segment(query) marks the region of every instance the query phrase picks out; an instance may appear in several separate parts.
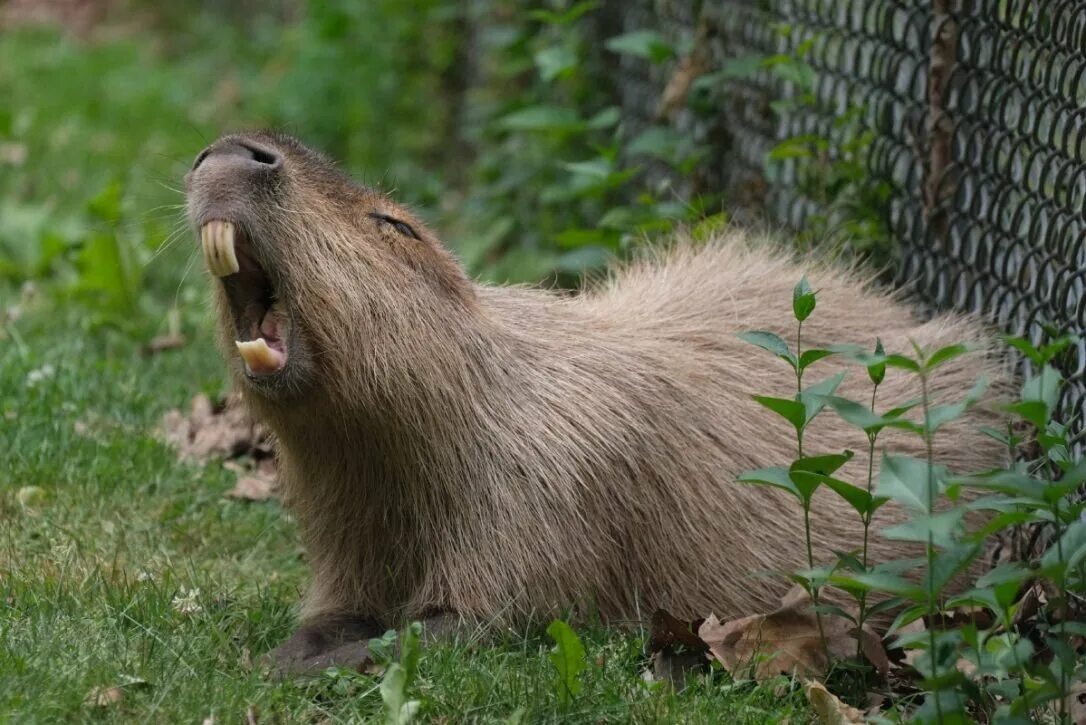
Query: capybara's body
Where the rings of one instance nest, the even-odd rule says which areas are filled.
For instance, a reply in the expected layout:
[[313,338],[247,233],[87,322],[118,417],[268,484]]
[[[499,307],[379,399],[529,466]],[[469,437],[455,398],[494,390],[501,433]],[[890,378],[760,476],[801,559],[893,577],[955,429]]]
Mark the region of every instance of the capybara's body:
[[[934,399],[961,399],[981,373],[997,385],[1005,379],[977,321],[946,316],[921,324],[904,305],[854,272],[815,262],[797,264],[769,241],[726,230],[704,245],[683,242],[631,265],[582,295],[475,284],[412,215],[370,190],[355,186],[319,156],[284,136],[226,136],[188,177],[190,213],[198,227],[223,219],[237,226],[238,272],[216,269],[224,341],[232,369],[253,410],[277,435],[286,500],[298,516],[313,574],[303,618],[349,613],[391,624],[440,612],[503,622],[552,613],[582,602],[609,620],[643,617],[659,605],[682,617],[743,615],[773,606],[789,584],[766,573],[805,566],[802,509],[785,491],[735,482],[748,469],[787,464],[797,455],[792,426],[752,400],[752,394],[794,396],[794,374],[784,362],[736,337],[743,330],[771,330],[795,345],[792,287],[806,273],[819,304],[801,332],[804,349],[846,342],[911,354],[911,341],[931,349],[958,342],[976,343],[978,350],[941,367],[930,382]],[[959,471],[990,467],[1001,459],[1000,445],[975,431],[981,408],[940,431],[934,450],[940,461]],[[812,513],[816,558],[823,561],[862,542],[858,517],[844,501],[825,489],[815,495]],[[866,479],[867,439],[827,409],[812,425],[804,443],[806,454],[857,451],[843,475],[862,487]],[[840,393],[867,402],[872,387],[863,368],[829,360],[807,369],[808,384],[849,369]],[[891,368],[878,392],[877,407],[890,407],[919,395],[919,383],[903,371]],[[271,354],[236,353],[230,341],[268,332]],[[886,446],[921,455],[922,442],[903,433],[885,433]],[[875,534],[871,543],[875,560],[901,556],[902,547]],[[263,170],[238,147],[279,159]],[[876,531],[896,512],[888,505]],[[248,297],[264,299],[250,315]]]

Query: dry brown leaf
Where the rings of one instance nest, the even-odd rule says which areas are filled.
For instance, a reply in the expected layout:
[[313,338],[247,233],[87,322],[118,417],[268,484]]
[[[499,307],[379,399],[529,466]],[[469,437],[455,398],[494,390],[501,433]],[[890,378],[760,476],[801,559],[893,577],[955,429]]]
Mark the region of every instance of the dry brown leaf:
[[[811,599],[801,587],[796,587],[785,596],[780,608],[767,614],[757,614],[722,624],[711,615],[698,630],[699,637],[707,643],[712,656],[731,672],[752,666],[754,679],[764,680],[783,673],[811,677],[822,676],[829,668],[815,613],[810,609]],[[838,661],[854,657],[857,649],[856,631],[850,622],[840,617],[822,616],[822,626],[830,656]],[[883,676],[889,670],[889,661],[878,636],[866,627],[860,635],[862,653]]]
[[1073,725],[1086,725],[1086,682],[1080,682],[1071,686],[1066,705],[1066,711]]
[[245,475],[239,476],[234,488],[226,494],[229,498],[253,501],[265,501],[276,497],[276,478],[272,476],[267,476],[258,473],[254,475]]
[[700,622],[691,623],[680,620],[664,610],[660,609],[655,611],[652,617],[648,650],[653,660],[652,679],[660,681],[669,681],[677,689],[683,688],[690,673],[704,671],[708,664],[706,657],[708,646],[695,632]]
[[862,725],[865,721],[864,713],[858,709],[848,705],[827,690],[825,686],[820,682],[812,680],[806,680],[803,685],[809,702],[823,725]]
[[145,353],[151,355],[158,354],[165,351],[178,349],[184,346],[187,341],[184,335],[178,333],[157,336],[151,339],[144,348]]
[[226,495],[235,498],[258,501],[274,498],[276,494],[277,469],[270,437],[265,428],[252,420],[239,396],[232,395],[222,402],[214,404],[207,396],[200,394],[193,398],[190,411],[187,415],[177,410],[170,411],[163,419],[162,428],[164,437],[178,452],[179,457],[186,460],[201,461],[224,458],[224,465],[239,476],[236,486]]
[[95,707],[106,707],[115,704],[120,703],[124,697],[123,688],[119,686],[113,686],[109,687],[96,687],[91,689],[84,699],[84,704]]
[[190,414],[186,415],[176,410],[166,413],[162,426],[166,440],[176,448],[182,458],[199,461],[204,461],[216,458],[235,458],[247,455],[263,458],[271,454],[270,438],[264,428],[252,420],[239,397],[234,394],[218,404],[213,404],[206,395],[200,394],[193,397]]
[[111,686],[93,687],[84,698],[84,705],[95,707],[106,707],[117,704],[123,701],[126,689],[141,688],[150,686],[146,681],[136,677],[121,675],[122,683]]

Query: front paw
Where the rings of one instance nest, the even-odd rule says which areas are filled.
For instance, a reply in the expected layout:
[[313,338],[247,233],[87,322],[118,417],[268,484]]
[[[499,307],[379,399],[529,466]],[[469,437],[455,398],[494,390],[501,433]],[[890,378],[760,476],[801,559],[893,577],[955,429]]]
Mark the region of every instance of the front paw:
[[289,641],[270,653],[274,675],[281,677],[316,675],[331,667],[347,668],[362,671],[374,661],[369,649],[368,640],[348,642],[330,649],[314,651],[308,648],[300,648],[294,645]]
[[371,619],[352,615],[328,615],[305,622],[288,640],[269,654],[273,671],[280,676],[316,674],[330,667],[345,667],[361,670],[373,662],[368,645],[369,639],[380,635],[383,631],[379,623]]

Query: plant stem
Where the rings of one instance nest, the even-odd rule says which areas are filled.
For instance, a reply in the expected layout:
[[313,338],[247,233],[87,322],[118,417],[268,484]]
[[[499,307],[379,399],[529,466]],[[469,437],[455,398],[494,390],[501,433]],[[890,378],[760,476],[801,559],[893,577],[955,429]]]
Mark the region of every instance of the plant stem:
[[[932,678],[936,679],[938,674],[937,670],[936,633],[934,628],[936,595],[934,574],[935,554],[933,534],[930,530],[930,520],[933,513],[936,490],[934,473],[933,434],[929,424],[929,409],[928,372],[924,367],[926,360],[921,356],[921,369],[919,373],[922,389],[922,404],[924,419],[924,438],[927,461],[927,487],[928,491],[927,512],[929,519],[929,530],[926,550],[927,568],[927,611],[929,619],[929,655],[931,663]],[[943,723],[942,706],[937,692],[932,691],[938,723]]]
[[[797,402],[801,400],[803,370],[798,361],[802,354],[801,340],[802,338],[802,321],[799,321],[797,326],[796,349],[796,358],[797,362],[796,369],[797,390],[796,397]],[[803,459],[803,427],[797,429],[798,457]],[[807,545],[810,550],[810,537],[808,536]],[[813,569],[813,563],[810,564]]]
[[[858,595],[857,642],[857,659],[862,661],[862,632],[866,617],[866,608],[867,590],[862,590]],[[863,534],[863,544],[861,561],[865,574],[868,569],[869,532],[873,512],[869,510],[861,516],[864,529]],[[867,491],[870,498],[873,488],[873,462],[877,433],[873,432],[868,434],[869,445],[868,450]],[[874,415],[878,387],[878,383],[875,383],[872,395],[870,408]]]
[[[1057,614],[1063,622],[1067,620],[1069,596],[1066,586],[1066,573],[1064,569],[1064,553],[1062,544],[1063,532],[1060,517],[1059,499],[1053,502],[1053,516],[1056,529],[1056,548],[1058,563],[1057,587],[1060,593],[1060,603]],[[1061,662],[1060,673],[1060,692],[1058,718],[1058,722],[1063,723],[1068,722],[1066,707],[1070,687],[1069,674]],[[1071,646],[1069,638],[1066,645]]]
[[[812,582],[810,586],[810,591],[813,604],[816,608],[815,614],[821,642],[828,666],[830,662],[830,654],[827,640],[825,636],[821,613],[817,608],[820,602],[819,592],[820,587]],[[810,501],[803,502],[805,541],[807,553],[808,567],[810,571],[814,571],[814,563],[810,519]],[[802,319],[797,323],[796,348],[796,375],[797,387],[796,400],[801,401],[803,369],[797,362],[802,355]],[[797,430],[797,442],[798,458],[803,459],[803,426]]]

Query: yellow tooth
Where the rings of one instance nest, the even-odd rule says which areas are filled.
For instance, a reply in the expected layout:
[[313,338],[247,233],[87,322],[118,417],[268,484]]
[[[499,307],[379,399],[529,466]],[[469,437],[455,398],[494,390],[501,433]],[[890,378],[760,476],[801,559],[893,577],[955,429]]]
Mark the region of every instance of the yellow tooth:
[[213,220],[204,225],[200,231],[205,260],[209,270],[215,276],[224,277],[238,272],[240,268],[236,254],[235,239],[235,229],[232,223],[219,220]]
[[220,249],[220,256],[222,264],[223,276],[237,273],[240,268],[236,254],[235,237],[235,228],[232,222],[222,222]]
[[235,343],[240,354],[250,371],[259,373],[274,371],[280,368],[281,356],[269,347],[263,337],[250,341],[236,341]]

